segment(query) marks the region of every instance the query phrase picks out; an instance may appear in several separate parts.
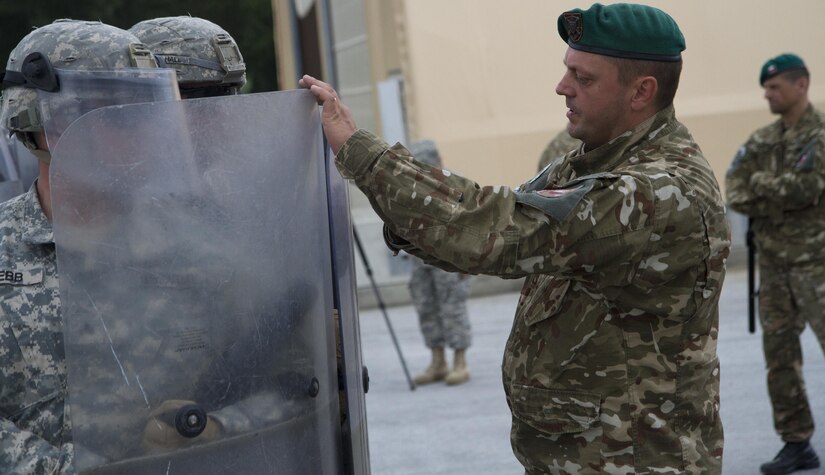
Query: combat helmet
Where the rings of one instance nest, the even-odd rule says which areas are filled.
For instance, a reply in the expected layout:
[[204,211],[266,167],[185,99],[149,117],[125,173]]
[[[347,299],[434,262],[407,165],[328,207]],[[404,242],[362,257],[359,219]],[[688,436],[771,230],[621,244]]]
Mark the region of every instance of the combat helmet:
[[[50,93],[58,97],[70,81],[68,76],[74,73],[101,73],[129,69],[142,70],[151,69],[157,71],[157,63],[148,48],[129,32],[97,21],[85,21],[62,19],[42,27],[37,28],[24,37],[11,52],[3,76],[2,104],[0,104],[0,125],[15,133],[30,150],[36,148],[32,133],[42,131],[44,122],[42,114],[42,93]],[[68,99],[74,101],[77,115],[87,111],[79,109],[80,98],[74,96]],[[101,96],[108,91],[100,91]]]
[[178,16],[146,20],[136,24],[129,31],[145,43],[155,55],[161,67],[174,68],[177,72],[178,84],[184,97],[201,97],[236,94],[246,81],[246,69],[240,50],[231,35],[219,26],[207,20],[189,16]]

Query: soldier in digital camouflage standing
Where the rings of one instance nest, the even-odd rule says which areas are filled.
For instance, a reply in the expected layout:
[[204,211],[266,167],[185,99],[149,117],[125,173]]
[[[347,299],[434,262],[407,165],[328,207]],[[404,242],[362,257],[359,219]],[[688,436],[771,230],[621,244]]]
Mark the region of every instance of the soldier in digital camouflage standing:
[[767,379],[776,430],[786,444],[773,460],[762,465],[762,472],[768,474],[785,474],[800,469],[819,467],[820,462],[809,441],[814,431],[814,423],[806,393],[802,370],[803,362],[799,337],[808,322],[825,350],[825,288],[825,226],[823,193],[825,181],[825,116],[808,101],[809,73],[802,59],[794,54],[783,54],[767,61],[762,67],[759,80],[772,113],[779,115],[779,120],[754,132],[738,152],[726,176],[726,197],[731,208],[750,217],[758,251],[760,274],[759,313],[763,331],[763,345],[768,371]]
[[187,16],[150,19],[138,23],[128,30],[146,44],[159,60],[161,67],[175,68],[182,98],[212,97],[237,94],[246,81],[246,69],[240,50],[231,35],[219,26],[205,19]]
[[369,132],[357,129],[349,111],[330,86],[306,75],[301,81],[323,104],[324,128],[342,175],[354,179],[385,223],[385,238],[391,249],[406,251],[444,269],[509,277],[527,276],[502,364],[505,393],[512,413],[511,441],[515,454],[528,473],[721,473],[723,434],[719,415],[718,304],[730,242],[724,204],[713,172],[685,126],[675,119],[672,103],[680,74],[684,39],[674,19],[656,8],[632,4],[594,5],[587,10],[575,9],[558,17],[558,32],[568,46],[565,57],[566,71],[555,91],[566,99],[569,134],[586,144],[519,188],[482,186],[444,170],[419,165],[401,145],[391,147]]
[[[461,384],[469,380],[470,375],[467,367],[466,350],[471,344],[471,329],[466,304],[469,293],[470,282],[467,274],[447,272],[423,263],[419,258],[413,256],[411,277],[409,283],[409,288],[419,319],[420,326],[426,346],[432,350],[432,359],[429,367],[413,379],[418,386],[444,380],[449,385]],[[412,144],[409,149],[419,162],[435,167],[443,166],[438,150],[432,140],[421,140]],[[448,367],[445,355],[445,345],[454,350],[454,363],[452,371]]]
[[[71,433],[71,422],[65,406],[66,390],[66,366],[54,244],[51,222],[51,197],[49,185],[50,154],[38,104],[38,91],[49,91],[61,98],[59,76],[65,72],[107,72],[124,68],[157,68],[156,62],[137,38],[123,30],[97,22],[59,20],[51,24],[34,30],[23,39],[11,53],[5,71],[0,119],[40,160],[39,178],[28,192],[0,205],[0,465],[3,473],[73,473],[74,452]],[[65,97],[77,108],[78,117],[83,111],[83,97]]]

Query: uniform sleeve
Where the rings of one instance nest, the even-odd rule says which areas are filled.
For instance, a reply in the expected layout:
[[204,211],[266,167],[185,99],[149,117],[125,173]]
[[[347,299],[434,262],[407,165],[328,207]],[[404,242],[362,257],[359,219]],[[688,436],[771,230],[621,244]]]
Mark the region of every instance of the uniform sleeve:
[[[444,170],[415,163],[401,145],[389,147],[370,133],[360,129],[343,147],[336,158],[339,169],[345,177],[354,179],[357,186],[363,191],[397,243],[397,247],[423,258],[427,262],[449,270],[513,277],[536,273],[544,273],[572,277],[599,274],[600,283],[627,282],[631,277],[651,236],[655,201],[650,184],[638,177],[611,175],[595,176],[572,183],[563,190],[543,190],[519,193],[506,186],[484,187]],[[675,193],[664,192],[675,200]]]
[[0,419],[0,466],[4,474],[74,474],[73,459],[74,450],[71,443],[56,447],[31,432],[23,430],[7,419]]
[[738,153],[726,176],[726,192],[728,204],[735,210],[752,217],[767,217],[793,211],[802,210],[817,204],[825,188],[825,143],[819,135],[806,145],[789,170],[777,176],[774,172],[760,169],[756,160],[756,155],[749,144],[744,145]]
[[774,206],[780,207],[784,211],[794,211],[801,210],[817,205],[825,187],[825,144],[821,137],[816,137],[804,147],[799,156],[794,158],[794,163],[790,170],[778,176],[773,176],[764,172],[754,174],[751,178],[751,186],[757,196],[762,197]]
[[751,185],[751,180],[766,172],[760,170],[753,147],[749,141],[739,149],[725,177],[726,190],[725,191],[727,204],[736,211],[751,217],[767,217],[772,212],[776,212],[774,205],[764,196],[755,193]]

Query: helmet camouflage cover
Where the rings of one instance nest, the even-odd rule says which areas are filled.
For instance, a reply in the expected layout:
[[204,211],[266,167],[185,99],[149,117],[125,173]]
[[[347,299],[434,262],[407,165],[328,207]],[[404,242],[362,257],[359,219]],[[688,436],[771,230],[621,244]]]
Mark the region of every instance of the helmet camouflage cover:
[[[24,78],[20,83],[21,78],[42,77],[45,69],[85,71],[110,71],[128,68],[157,68],[157,63],[147,48],[132,33],[97,21],[84,21],[61,19],[32,31],[20,41],[10,54],[6,67],[0,111],[0,125],[14,132],[36,132],[42,130],[37,104],[37,88],[41,88]],[[27,61],[37,52],[46,60],[36,64]]]
[[223,85],[232,87],[235,93],[245,82],[245,64],[235,40],[221,27],[207,20],[188,16],[179,16],[146,20],[136,24],[129,30],[148,46],[155,55],[162,67],[174,68],[177,72],[178,84],[183,89],[197,87]]

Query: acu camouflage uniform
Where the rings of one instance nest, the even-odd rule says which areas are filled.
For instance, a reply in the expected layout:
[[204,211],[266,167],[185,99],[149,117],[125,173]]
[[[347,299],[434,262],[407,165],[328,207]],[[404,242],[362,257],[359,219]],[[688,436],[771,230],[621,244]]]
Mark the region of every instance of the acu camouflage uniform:
[[423,263],[418,257],[412,257],[412,270],[409,287],[413,302],[417,312],[422,333],[427,348],[447,347],[458,350],[468,349],[471,344],[471,329],[466,306],[471,280],[466,276],[458,273],[448,272]]
[[364,191],[386,224],[385,237],[392,249],[403,249],[445,269],[513,278],[527,276],[502,365],[505,392],[513,415],[511,439],[515,454],[529,473],[721,473],[723,436],[719,410],[719,364],[716,354],[719,297],[729,248],[729,229],[715,176],[687,129],[677,121],[670,106],[627,133],[588,153],[571,152],[517,191],[505,186],[485,187],[442,170],[416,164],[401,145],[390,148],[368,132],[359,129],[337,154],[338,168]]
[[726,176],[726,196],[731,208],[750,217],[759,255],[760,283],[759,312],[763,330],[763,344],[768,370],[768,384],[776,429],[785,442],[798,442],[808,440],[814,432],[814,424],[806,393],[802,370],[802,356],[799,337],[807,321],[825,350],[825,231],[825,203],[822,199],[825,181],[825,116],[810,105],[795,126],[785,131],[781,119],[756,131],[740,149]]
[[[74,473],[74,452],[72,432],[66,399],[66,371],[63,326],[58,290],[57,270],[52,228],[39,204],[36,187],[32,186],[29,192],[0,205],[0,269],[4,278],[0,285],[0,324],[2,329],[0,347],[0,465],[5,473]],[[59,20],[35,30],[21,40],[10,54],[5,73],[0,125],[13,131],[27,147],[34,149],[33,134],[43,130],[38,107],[38,92],[27,81],[27,74],[45,71],[42,65],[26,68],[27,60],[35,51],[55,69],[110,71],[136,66],[157,66],[135,37],[120,29],[97,22]]]
[[71,443],[71,426],[66,404],[66,369],[55,254],[52,229],[40,206],[36,190],[34,185],[28,192],[0,205],[0,339],[0,456],[0,465],[3,473],[73,473],[73,447]]

